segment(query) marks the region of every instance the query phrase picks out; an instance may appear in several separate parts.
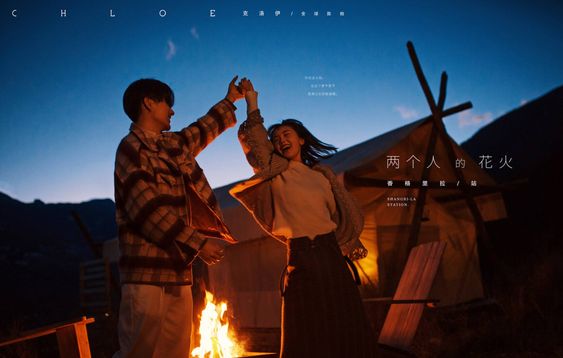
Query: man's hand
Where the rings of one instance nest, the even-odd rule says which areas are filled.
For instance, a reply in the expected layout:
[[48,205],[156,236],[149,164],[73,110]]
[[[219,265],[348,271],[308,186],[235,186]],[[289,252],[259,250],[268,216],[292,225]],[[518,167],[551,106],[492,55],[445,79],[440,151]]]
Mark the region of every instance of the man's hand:
[[223,258],[224,254],[224,250],[222,246],[215,242],[214,243],[212,239],[208,239],[207,241],[197,254],[206,264],[210,265],[214,264],[218,262]]
[[238,100],[244,97],[244,92],[235,84],[237,79],[238,79],[238,75],[233,78],[229,84],[227,94],[225,98],[234,103]]

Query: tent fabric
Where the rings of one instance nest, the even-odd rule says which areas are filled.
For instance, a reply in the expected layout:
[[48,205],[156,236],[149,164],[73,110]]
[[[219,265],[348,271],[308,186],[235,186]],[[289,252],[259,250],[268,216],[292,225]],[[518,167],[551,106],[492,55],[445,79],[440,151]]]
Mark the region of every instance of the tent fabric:
[[[360,239],[369,252],[368,257],[356,262],[362,281],[360,289],[364,298],[393,295],[408,254],[407,242],[415,209],[418,188],[404,187],[405,180],[419,180],[424,169],[424,157],[433,126],[431,120],[419,120],[339,152],[324,162],[333,167],[336,173],[362,179],[393,180],[393,187],[360,186],[353,181],[345,183],[348,189],[361,205],[365,218],[365,226]],[[225,260],[209,268],[210,285],[217,295],[231,303],[236,320],[241,327],[279,327],[281,301],[279,293],[279,276],[285,264],[285,247],[269,237],[254,221],[248,212],[227,193],[237,182],[214,190],[222,208],[226,223],[239,243],[226,248]],[[440,240],[446,241],[447,245],[430,295],[440,300],[440,305],[452,305],[483,297],[483,293],[474,219],[458,189],[454,163],[450,162],[444,143],[438,139],[434,154],[437,166],[432,167],[429,176],[431,182],[445,181],[446,187],[428,188],[418,243]],[[478,187],[495,185],[494,180],[451,139],[456,159],[464,162],[464,168],[460,169],[467,182],[476,181]],[[506,216],[501,194],[495,193],[478,196],[475,200],[484,221],[496,220]],[[387,165],[387,156],[400,156],[399,169]],[[406,162],[414,154],[420,162]]]

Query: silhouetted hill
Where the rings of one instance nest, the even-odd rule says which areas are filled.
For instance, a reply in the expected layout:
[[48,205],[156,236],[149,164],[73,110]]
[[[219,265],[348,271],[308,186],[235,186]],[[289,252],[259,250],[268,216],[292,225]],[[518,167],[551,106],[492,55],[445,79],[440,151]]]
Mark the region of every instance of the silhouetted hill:
[[563,211],[560,207],[563,197],[563,191],[559,188],[563,180],[563,171],[560,166],[563,155],[563,85],[534,100],[500,117],[480,130],[461,146],[478,162],[480,155],[490,155],[497,159],[506,155],[512,158],[513,169],[498,169],[498,163],[494,163],[495,169],[487,170],[498,182],[504,183],[519,179],[526,179],[528,183],[516,191],[508,192],[505,195],[514,220],[521,220],[533,230],[558,224]]
[[497,159],[506,155],[512,158],[513,170],[487,170],[500,183],[520,182],[518,185],[511,185],[503,193],[508,215],[506,220],[487,224],[494,253],[493,268],[494,273],[493,288],[495,298],[499,302],[504,314],[498,317],[485,316],[468,342],[479,352],[492,348],[500,352],[515,352],[514,357],[524,352],[546,352],[537,356],[551,356],[555,352],[563,352],[561,341],[563,330],[561,323],[563,319],[563,248],[563,229],[561,225],[563,192],[560,187],[563,182],[563,171],[560,167],[563,154],[563,86],[558,88],[502,116],[480,130],[461,146],[478,162],[480,155],[490,155]]
[[79,214],[96,241],[102,241],[116,236],[115,207],[112,200],[96,200],[75,204],[46,204],[38,200],[31,203],[23,203],[0,192],[0,278],[4,288],[0,300],[0,314],[4,326],[16,321],[24,325],[28,322],[39,323],[61,320],[78,316],[79,262],[94,258],[70,213],[73,209]]
[[[563,85],[538,98],[522,106],[507,113],[481,129],[461,146],[478,162],[480,155],[493,155],[495,169],[487,171],[501,182],[506,182],[514,179],[530,177],[540,171],[548,171],[555,168],[550,166],[558,162],[563,152]],[[498,161],[506,155],[512,158],[512,170],[498,169]]]

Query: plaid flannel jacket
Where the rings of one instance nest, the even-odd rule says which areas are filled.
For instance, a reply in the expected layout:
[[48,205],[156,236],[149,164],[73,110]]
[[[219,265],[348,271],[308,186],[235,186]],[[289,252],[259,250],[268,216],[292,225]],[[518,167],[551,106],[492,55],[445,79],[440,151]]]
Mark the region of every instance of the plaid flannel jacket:
[[119,264],[121,283],[133,283],[181,285],[191,284],[191,263],[209,235],[233,241],[227,228],[223,222],[222,215],[210,185],[195,158],[207,145],[226,129],[236,124],[235,107],[229,100],[222,100],[210,109],[208,113],[187,127],[178,132],[150,133],[133,124],[128,135],[123,138],[117,149],[114,176],[116,211],[116,219],[119,233],[120,259]]

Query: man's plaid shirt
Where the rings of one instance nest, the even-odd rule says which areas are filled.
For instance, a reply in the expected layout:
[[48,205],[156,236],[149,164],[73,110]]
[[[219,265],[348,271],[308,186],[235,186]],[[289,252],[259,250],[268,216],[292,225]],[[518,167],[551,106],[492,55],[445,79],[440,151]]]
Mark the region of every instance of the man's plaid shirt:
[[121,256],[119,264],[121,283],[167,284],[176,285],[191,284],[191,264],[210,232],[228,240],[233,240],[222,219],[222,215],[210,185],[195,158],[207,145],[226,129],[236,124],[235,107],[229,100],[222,100],[210,109],[208,113],[187,127],[178,132],[150,133],[133,124],[128,135],[123,138],[117,150],[114,176],[116,211]]

